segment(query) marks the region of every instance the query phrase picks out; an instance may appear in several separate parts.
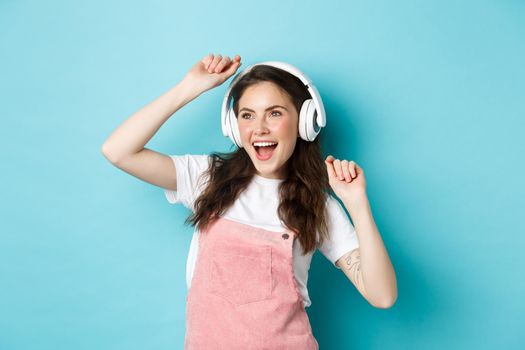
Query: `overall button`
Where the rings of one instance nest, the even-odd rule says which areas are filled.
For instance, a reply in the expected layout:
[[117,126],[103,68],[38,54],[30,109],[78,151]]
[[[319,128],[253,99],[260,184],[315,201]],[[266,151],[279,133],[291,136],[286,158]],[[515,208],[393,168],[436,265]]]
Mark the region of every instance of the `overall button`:
[[288,239],[289,237],[290,236],[286,233],[285,232],[282,236],[283,239]]

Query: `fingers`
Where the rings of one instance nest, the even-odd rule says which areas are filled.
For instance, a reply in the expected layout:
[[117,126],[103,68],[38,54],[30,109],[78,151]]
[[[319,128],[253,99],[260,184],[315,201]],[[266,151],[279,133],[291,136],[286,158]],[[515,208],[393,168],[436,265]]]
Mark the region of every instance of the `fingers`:
[[212,60],[207,68],[207,69],[209,73],[213,73],[216,67],[220,61],[221,61],[222,57],[221,55],[215,55]]
[[335,159],[331,156],[328,156],[326,160],[325,159],[325,163],[327,166],[327,170],[330,178],[336,177],[337,176],[335,172],[334,168],[332,164],[333,159]]
[[230,63],[230,58],[226,56],[227,57],[222,58],[219,62],[215,68],[213,72],[218,73],[222,71],[225,65],[226,65]]
[[[225,67],[229,65],[233,61],[227,56],[223,57],[222,55],[216,55],[210,54],[208,60],[208,64],[205,66],[209,73],[221,73]],[[235,67],[236,70],[240,64],[240,56],[236,55],[234,58],[233,63],[230,68]]]
[[238,68],[239,68],[241,64],[239,55],[236,55],[230,65],[226,71],[226,74],[229,76],[233,75]]
[[335,159],[333,163],[335,171],[339,180],[344,180],[344,174],[343,174],[341,161],[339,159]]
[[208,69],[209,66],[212,61],[214,56],[213,55],[211,52],[210,54],[209,54],[202,59],[203,64],[204,62],[205,69]]
[[350,174],[350,173],[347,160],[342,160],[340,163],[344,179],[348,182],[352,179],[352,176]]
[[342,181],[350,182],[357,177],[357,164],[353,161],[342,160],[336,159],[331,155],[324,161],[327,165],[329,174],[332,177],[336,177]]

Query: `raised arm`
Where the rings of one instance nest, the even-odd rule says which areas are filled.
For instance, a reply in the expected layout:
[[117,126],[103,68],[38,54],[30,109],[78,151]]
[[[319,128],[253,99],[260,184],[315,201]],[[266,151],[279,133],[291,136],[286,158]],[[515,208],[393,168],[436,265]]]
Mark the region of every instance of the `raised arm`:
[[394,305],[398,295],[396,275],[385,246],[374,220],[366,191],[366,182],[363,169],[354,162],[345,160],[341,161],[329,155],[325,161],[331,187],[344,204],[354,224],[359,243],[359,248],[346,254],[336,263],[370,304],[379,308],[388,308]]
[[204,92],[221,84],[235,73],[240,64],[240,56],[237,55],[232,62],[227,55],[223,59],[221,55],[214,56],[210,54],[197,62],[190,70],[183,80],[162,95],[133,114],[112,133],[102,146],[102,154],[114,165],[124,171],[142,180],[166,189],[176,190],[176,170],[170,156],[145,148],[146,144],[167,120],[178,110]]

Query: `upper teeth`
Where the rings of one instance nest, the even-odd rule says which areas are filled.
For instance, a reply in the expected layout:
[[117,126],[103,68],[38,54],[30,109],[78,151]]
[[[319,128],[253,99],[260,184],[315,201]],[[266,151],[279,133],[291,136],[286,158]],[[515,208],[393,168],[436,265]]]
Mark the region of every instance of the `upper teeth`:
[[278,144],[275,142],[254,142],[253,146],[259,146],[261,147],[274,145]]

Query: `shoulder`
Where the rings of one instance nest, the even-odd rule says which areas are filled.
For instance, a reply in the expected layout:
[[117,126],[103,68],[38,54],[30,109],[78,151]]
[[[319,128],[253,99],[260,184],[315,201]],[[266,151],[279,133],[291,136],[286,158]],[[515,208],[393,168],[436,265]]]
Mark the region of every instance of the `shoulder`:
[[342,204],[336,198],[331,195],[328,195],[326,201],[326,210],[328,230],[329,235],[331,238],[336,237],[340,235],[345,235],[349,233],[354,231],[353,225],[349,217]]
[[185,154],[183,155],[170,155],[175,161],[182,164],[187,168],[198,170],[200,170],[208,167],[211,161],[211,155],[203,154]]
[[327,199],[327,220],[328,236],[320,242],[318,244],[318,248],[322,254],[326,256],[332,263],[335,267],[339,268],[335,263],[346,253],[353,250],[359,246],[358,238],[354,227],[344,209],[337,199],[330,195]]
[[202,183],[206,182],[203,176],[209,168],[211,156],[206,154],[184,154],[180,155],[170,155],[174,162],[176,167],[178,183],[183,187],[194,188],[196,187],[198,182],[202,180]]
[[328,214],[330,218],[333,218],[339,216],[344,213],[344,209],[343,207],[337,199],[333,196],[329,194],[328,193],[326,200],[326,209]]
[[185,154],[178,157],[181,157],[188,161],[192,161],[197,163],[200,164],[208,164],[210,161],[212,157],[211,155],[207,154]]

